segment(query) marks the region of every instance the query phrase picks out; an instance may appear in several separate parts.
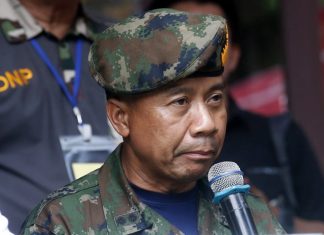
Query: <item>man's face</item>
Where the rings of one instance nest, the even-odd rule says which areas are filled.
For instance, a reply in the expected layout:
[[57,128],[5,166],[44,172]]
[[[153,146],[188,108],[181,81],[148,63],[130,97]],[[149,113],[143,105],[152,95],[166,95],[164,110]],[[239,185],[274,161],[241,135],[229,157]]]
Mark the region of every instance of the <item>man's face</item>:
[[[123,160],[124,169],[129,179],[139,186],[156,191],[182,191],[194,185],[196,180],[204,176],[220,152],[224,140],[227,117],[223,78],[220,76],[215,77],[187,78],[180,81],[171,87],[144,95],[127,104],[128,108],[128,123],[129,133],[126,137],[123,152],[126,156]],[[143,183],[151,185],[146,187]],[[135,182],[139,180],[144,182]]]

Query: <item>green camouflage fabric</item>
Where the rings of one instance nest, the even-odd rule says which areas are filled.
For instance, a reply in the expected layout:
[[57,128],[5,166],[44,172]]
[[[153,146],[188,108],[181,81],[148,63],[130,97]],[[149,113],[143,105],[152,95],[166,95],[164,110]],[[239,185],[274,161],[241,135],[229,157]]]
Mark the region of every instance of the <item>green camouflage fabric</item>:
[[223,66],[222,57],[226,50],[227,40],[227,28],[225,20],[219,16],[187,13],[169,9],[159,9],[150,11],[139,17],[134,16],[126,19],[108,28],[97,36],[90,50],[89,57],[90,68],[92,75],[100,85],[108,91],[115,93],[134,94],[153,90],[162,86],[170,82],[184,78],[198,71],[206,76],[219,76],[223,71]]
[[[75,181],[51,194],[33,210],[25,222],[22,229],[21,234],[28,235],[43,235],[47,234],[64,235],[70,234],[77,235],[95,235],[100,234],[123,235],[129,234],[154,235],[168,234],[169,235],[181,235],[183,233],[161,216],[140,201],[135,194],[128,182],[122,170],[120,158],[120,152],[121,146],[118,146],[115,151],[111,154],[101,168]],[[205,235],[219,234],[224,235],[231,234],[225,218],[221,213],[219,206],[212,203],[212,194],[207,184],[205,179],[198,181],[200,196],[198,218],[199,218],[198,225],[199,233]],[[253,196],[249,195],[247,201],[250,207],[257,226],[258,234],[286,234],[281,227],[271,214],[266,205]]]
[[[0,28],[7,40],[11,43],[17,43],[25,41],[34,37],[41,33],[43,29],[25,8],[24,6],[20,4],[19,0],[0,0]],[[90,39],[94,39],[94,35],[100,29],[96,29],[96,23],[86,15],[82,13],[83,15],[77,18],[75,25],[71,33],[76,35],[80,34]]]

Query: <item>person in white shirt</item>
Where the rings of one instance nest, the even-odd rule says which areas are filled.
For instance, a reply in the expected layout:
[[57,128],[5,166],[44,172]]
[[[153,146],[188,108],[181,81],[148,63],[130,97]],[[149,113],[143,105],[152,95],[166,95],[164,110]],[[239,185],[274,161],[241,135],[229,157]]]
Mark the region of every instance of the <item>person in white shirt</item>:
[[3,235],[14,235],[9,231],[8,226],[8,219],[4,216],[3,216],[0,211],[0,234]]

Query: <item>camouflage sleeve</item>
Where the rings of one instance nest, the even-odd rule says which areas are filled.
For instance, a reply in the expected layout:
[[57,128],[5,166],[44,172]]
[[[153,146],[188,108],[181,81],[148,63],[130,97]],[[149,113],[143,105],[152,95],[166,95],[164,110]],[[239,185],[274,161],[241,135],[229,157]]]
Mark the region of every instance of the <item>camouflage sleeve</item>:
[[247,202],[251,210],[252,215],[254,220],[259,234],[287,234],[275,217],[270,211],[270,210],[266,204],[256,197],[252,195],[248,195],[247,198]]
[[34,226],[26,227],[20,232],[20,235],[59,235],[60,233],[57,234],[47,230],[47,229],[37,225],[32,225]]
[[61,212],[62,208],[60,204],[61,200],[54,200],[50,203],[46,204],[40,204],[35,208],[33,210],[27,218],[23,224],[19,235],[63,235],[70,234],[69,232],[70,228],[67,226],[69,225],[68,221]]

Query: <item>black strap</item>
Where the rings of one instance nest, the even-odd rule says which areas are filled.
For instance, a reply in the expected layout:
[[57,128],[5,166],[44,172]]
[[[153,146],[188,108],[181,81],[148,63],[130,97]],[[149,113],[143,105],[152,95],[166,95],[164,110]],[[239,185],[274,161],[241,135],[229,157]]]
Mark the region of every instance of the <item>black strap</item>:
[[286,193],[290,205],[294,210],[297,206],[297,202],[294,190],[290,164],[289,165],[289,161],[286,150],[286,142],[285,135],[289,125],[291,121],[291,116],[287,113],[271,118],[270,117],[269,121],[272,138],[274,145],[276,153],[277,159],[280,165],[280,170]]

